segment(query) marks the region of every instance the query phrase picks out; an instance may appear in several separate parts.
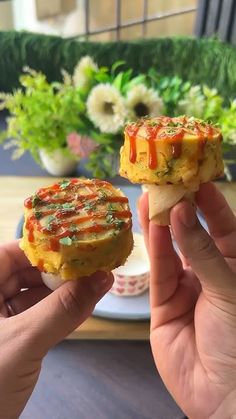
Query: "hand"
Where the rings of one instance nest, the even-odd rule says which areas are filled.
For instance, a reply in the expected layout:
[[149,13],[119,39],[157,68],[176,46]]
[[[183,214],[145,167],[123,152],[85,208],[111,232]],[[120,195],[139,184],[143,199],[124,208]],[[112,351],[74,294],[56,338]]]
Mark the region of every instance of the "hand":
[[192,419],[231,419],[236,412],[236,219],[222,195],[213,184],[208,183],[201,186],[197,196],[197,203],[208,224],[210,235],[202,228],[196,217],[195,210],[189,202],[180,202],[171,210],[171,228],[177,243],[188,266],[184,269],[180,258],[174,250],[168,227],[160,227],[148,221],[148,202],[147,195],[143,195],[140,205],[140,218],[149,252],[151,265],[150,295],[151,305],[151,345],[156,365],[166,386],[186,415]]
[[83,278],[77,281],[68,281],[53,293],[42,283],[40,274],[37,269],[31,267],[23,252],[19,249],[18,242],[14,242],[0,246],[0,359],[0,417],[6,419],[18,418],[33,390],[39,376],[42,359],[50,348],[63,339],[83,322],[92,312],[96,303],[111,287],[113,280],[112,274],[97,273],[88,278]]

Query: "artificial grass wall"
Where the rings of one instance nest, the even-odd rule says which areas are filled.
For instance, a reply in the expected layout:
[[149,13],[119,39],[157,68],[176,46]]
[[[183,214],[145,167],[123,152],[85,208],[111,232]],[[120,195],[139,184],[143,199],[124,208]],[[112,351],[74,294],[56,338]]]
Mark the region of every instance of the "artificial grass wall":
[[105,65],[110,66],[114,61],[122,59],[126,61],[128,67],[132,67],[135,72],[144,72],[152,66],[164,75],[172,75],[176,74],[195,83],[204,83],[217,88],[222,95],[227,98],[236,96],[236,47],[221,42],[216,39],[198,39],[185,37],[150,39],[124,42],[125,41],[100,43],[69,40],[58,37],[24,32],[7,31],[0,33],[0,91],[11,91],[18,86],[18,80],[23,67],[27,65],[35,69],[45,72],[49,81],[60,79],[60,69],[64,68],[71,72],[79,59],[86,54],[91,55],[99,65]]

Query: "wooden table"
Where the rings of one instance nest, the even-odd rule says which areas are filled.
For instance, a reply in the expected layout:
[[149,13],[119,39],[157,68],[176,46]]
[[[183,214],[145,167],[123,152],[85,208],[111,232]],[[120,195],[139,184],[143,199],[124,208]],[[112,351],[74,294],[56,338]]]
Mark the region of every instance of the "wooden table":
[[184,415],[174,402],[164,386],[155,368],[148,342],[106,341],[79,341],[65,341],[51,350],[44,360],[38,384],[20,419],[182,419]]

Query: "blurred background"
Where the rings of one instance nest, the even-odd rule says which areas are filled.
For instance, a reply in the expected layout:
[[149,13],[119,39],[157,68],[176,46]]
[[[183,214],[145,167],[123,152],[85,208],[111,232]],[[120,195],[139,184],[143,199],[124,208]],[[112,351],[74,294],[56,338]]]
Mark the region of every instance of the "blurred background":
[[[196,16],[197,0],[162,0],[158,1],[154,0],[145,1],[141,0],[132,0],[128,1],[124,0],[101,0],[98,2],[94,0],[87,1],[83,0],[9,0],[0,2],[0,30],[6,30],[10,29],[23,30],[59,35],[65,37],[78,36],[82,36],[87,32],[91,32],[90,39],[103,40],[112,40],[116,39],[117,34],[115,30],[108,30],[117,25],[121,27],[119,33],[120,39],[127,40],[132,38],[180,35],[188,35],[193,33]],[[142,22],[143,19],[149,19],[144,26]]]

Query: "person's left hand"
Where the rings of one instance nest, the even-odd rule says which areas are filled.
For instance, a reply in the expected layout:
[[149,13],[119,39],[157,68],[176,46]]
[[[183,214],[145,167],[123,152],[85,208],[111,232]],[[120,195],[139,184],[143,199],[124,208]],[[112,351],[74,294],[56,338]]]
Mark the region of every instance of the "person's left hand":
[[41,276],[38,270],[31,267],[16,241],[11,243],[0,246],[0,370],[0,418],[9,419],[18,418],[33,390],[39,376],[42,359],[51,347],[58,343],[82,323],[92,312],[97,302],[110,288],[113,282],[113,275],[99,272],[91,276],[75,281],[67,281],[53,293],[42,283]]

